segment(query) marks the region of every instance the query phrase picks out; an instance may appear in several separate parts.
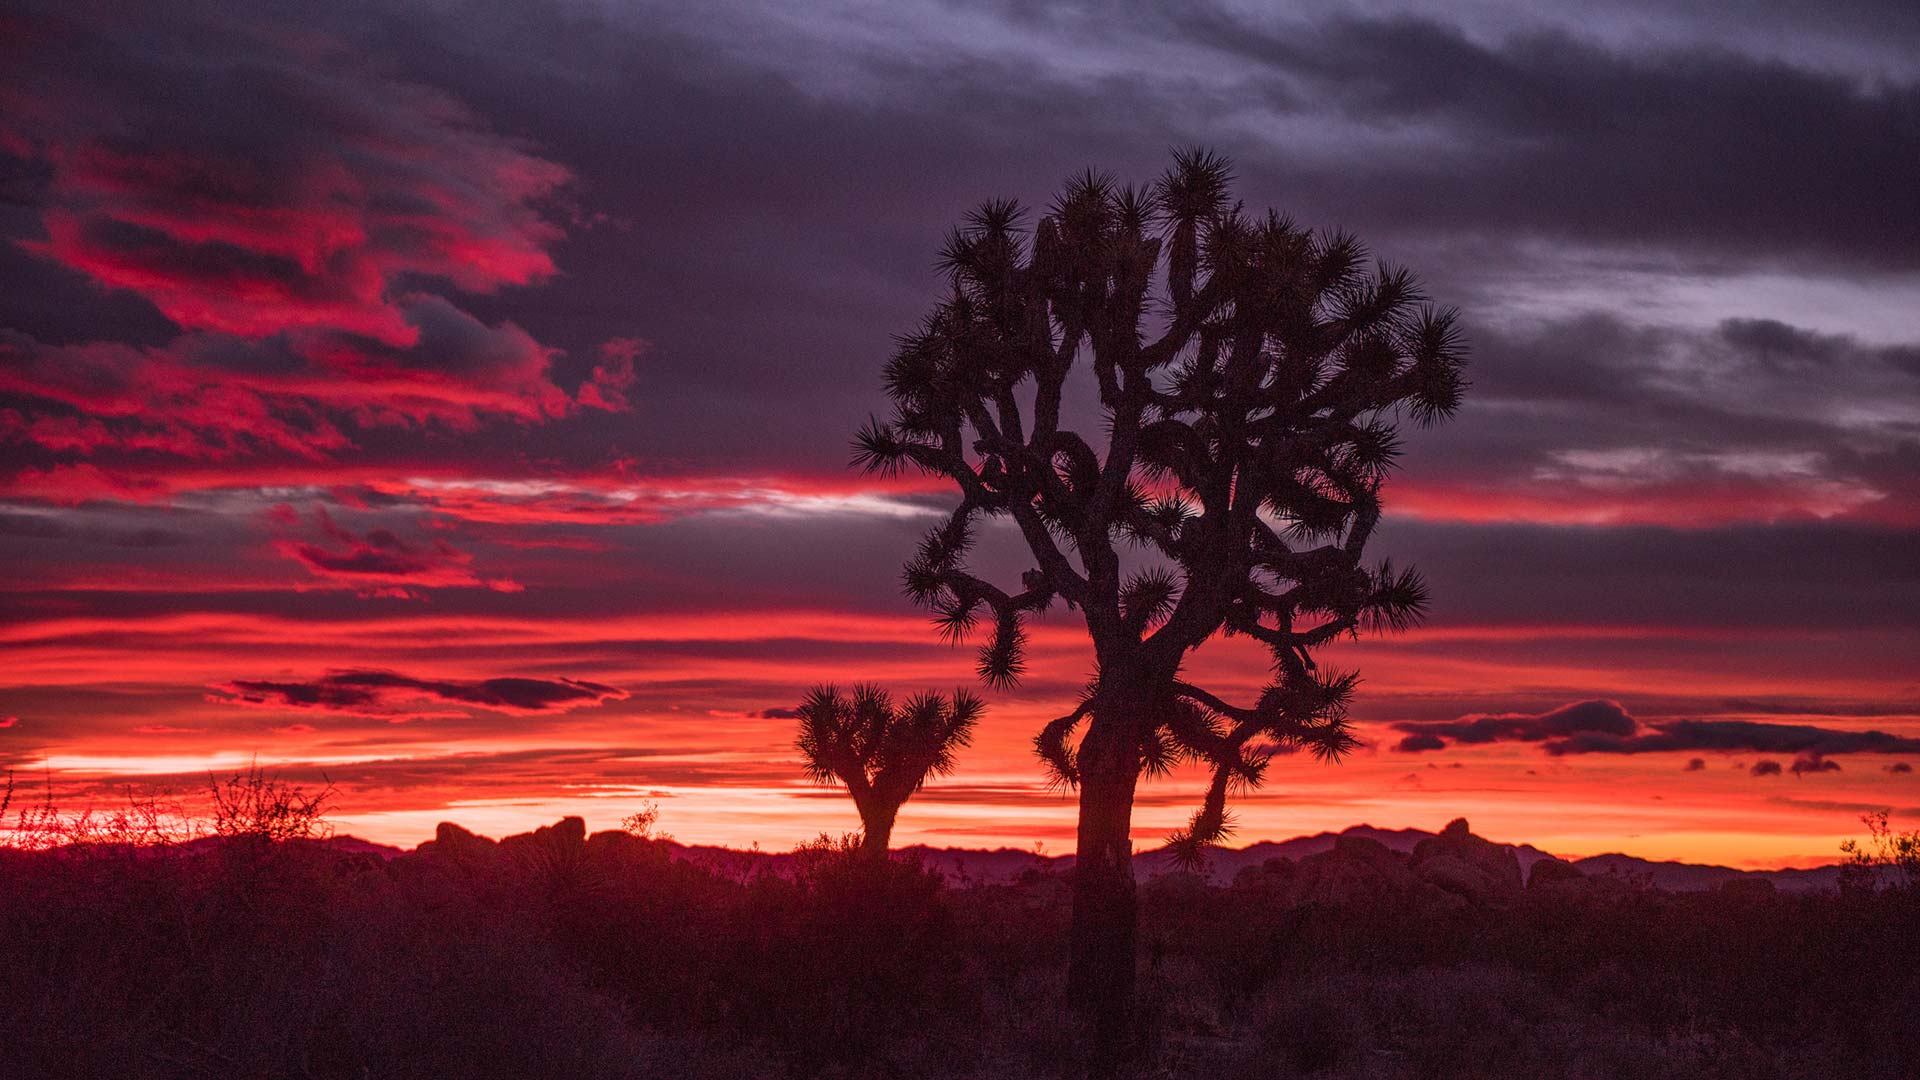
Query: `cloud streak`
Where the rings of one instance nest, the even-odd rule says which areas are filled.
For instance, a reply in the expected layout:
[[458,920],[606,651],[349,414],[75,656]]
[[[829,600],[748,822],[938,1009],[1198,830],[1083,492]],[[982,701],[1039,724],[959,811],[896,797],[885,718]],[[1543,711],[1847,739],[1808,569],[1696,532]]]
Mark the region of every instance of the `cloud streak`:
[[466,706],[515,715],[547,714],[598,705],[627,697],[626,691],[602,683],[564,678],[498,677],[472,681],[422,679],[387,671],[346,670],[303,681],[235,680],[210,688],[218,703],[280,709],[311,710],[401,721],[446,713],[421,708],[421,704]]
[[1504,743],[1537,743],[1547,755],[1632,754],[1706,751],[1799,754],[1792,770],[1797,774],[1837,771],[1841,766],[1824,758],[1832,754],[1920,752],[1920,739],[1877,730],[1851,731],[1811,725],[1720,719],[1682,719],[1640,722],[1614,700],[1592,700],[1569,704],[1541,714],[1499,714],[1468,716],[1452,721],[1403,721],[1390,726],[1404,736],[1395,748],[1403,753],[1416,753],[1460,745]]
[[314,539],[301,539],[301,518],[290,505],[281,503],[268,512],[268,519],[282,535],[274,541],[274,548],[316,576],[340,582],[373,595],[419,598],[421,588],[457,586],[482,587],[502,592],[519,592],[523,586],[507,578],[482,579],[471,570],[472,556],[441,539],[426,543],[406,540],[389,528],[375,527],[359,535],[339,525],[324,505],[315,505],[308,519]]

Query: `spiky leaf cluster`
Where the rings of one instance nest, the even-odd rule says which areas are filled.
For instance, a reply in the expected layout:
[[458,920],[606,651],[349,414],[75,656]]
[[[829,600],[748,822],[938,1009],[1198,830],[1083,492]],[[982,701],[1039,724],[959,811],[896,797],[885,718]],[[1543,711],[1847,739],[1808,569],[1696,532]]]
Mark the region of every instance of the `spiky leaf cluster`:
[[930,778],[952,773],[958,751],[968,746],[984,705],[979,697],[960,689],[949,697],[930,692],[917,694],[897,704],[890,693],[873,684],[858,684],[848,693],[828,684],[814,687],[798,708],[799,727],[796,743],[809,776],[817,782],[844,784],[863,808],[868,800],[896,809]]
[[[1270,753],[1301,747],[1333,759],[1355,745],[1344,715],[1355,677],[1321,671],[1312,652],[1343,634],[1408,628],[1422,618],[1428,594],[1416,572],[1361,562],[1381,513],[1381,488],[1400,451],[1397,427],[1405,418],[1427,424],[1453,413],[1462,398],[1465,348],[1452,310],[1434,307],[1408,271],[1372,260],[1354,236],[1308,230],[1277,214],[1251,215],[1231,196],[1232,170],[1222,157],[1185,151],[1155,184],[1127,187],[1093,171],[1071,178],[1036,223],[1012,200],[986,203],[951,233],[941,255],[947,294],[915,332],[901,338],[884,375],[894,412],[870,422],[855,441],[855,464],[884,474],[910,469],[951,479],[962,500],[905,567],[905,587],[951,642],[983,632],[978,672],[989,685],[1011,685],[1024,670],[1027,620],[1059,600],[1083,613],[1102,671],[1078,709],[1042,730],[1036,748],[1059,782],[1077,782],[1074,732],[1084,718],[1114,716],[1149,774],[1192,760],[1213,770],[1208,795],[1190,827],[1172,839],[1176,851],[1196,853],[1227,831],[1226,794],[1258,783]],[[1185,654],[1221,632],[1253,637],[1273,654],[1274,683],[1252,707],[1234,708],[1178,677]],[[967,562],[976,519],[1009,519],[1035,560],[1015,589],[986,581]],[[1071,427],[1066,382],[1076,369],[1090,373],[1102,415],[1080,418],[1095,438]]]

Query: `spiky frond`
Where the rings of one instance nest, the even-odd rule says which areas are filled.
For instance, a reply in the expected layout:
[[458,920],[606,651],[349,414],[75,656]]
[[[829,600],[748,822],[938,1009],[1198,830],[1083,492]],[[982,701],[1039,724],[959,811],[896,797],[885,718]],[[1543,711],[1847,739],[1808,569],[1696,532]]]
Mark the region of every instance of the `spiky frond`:
[[1070,742],[1073,732],[1081,720],[1091,711],[1094,690],[1091,684],[1074,711],[1047,724],[1035,737],[1035,749],[1048,773],[1049,786],[1056,786],[1063,790],[1070,790],[1078,786],[1079,778],[1076,749]]
[[1025,651],[1026,634],[1020,619],[1016,616],[998,619],[992,640],[980,649],[977,667],[978,675],[982,682],[997,690],[1010,690],[1016,685],[1026,666]]
[[1115,188],[1115,180],[1111,174],[1089,167],[1069,177],[1052,205],[1053,215],[1068,222],[1077,223],[1096,221],[1105,224]]
[[1149,730],[1142,738],[1139,749],[1140,773],[1150,779],[1163,779],[1170,776],[1184,755],[1183,749],[1175,738],[1163,726]]
[[1229,203],[1228,190],[1234,178],[1232,166],[1228,159],[1211,150],[1199,146],[1174,150],[1174,163],[1156,184],[1160,210],[1170,223],[1192,222],[1221,213]]
[[958,645],[964,642],[977,625],[980,601],[976,599],[964,599],[954,596],[947,596],[933,602],[934,614],[932,621],[942,642],[948,645]]
[[891,425],[870,416],[866,424],[860,429],[852,443],[853,454],[851,466],[867,473],[874,473],[890,478],[898,475],[903,464],[909,460],[909,441],[900,437]]
[[1339,534],[1352,516],[1353,504],[1308,484],[1293,484],[1270,495],[1267,504],[1269,511],[1285,522],[1288,538],[1300,541],[1310,541]]
[[911,601],[937,611],[936,625],[962,635],[971,628],[973,612],[982,599],[979,595],[964,590],[954,572],[973,542],[971,530],[963,516],[930,530],[924,536],[914,557],[903,566],[902,576],[903,588]]
[[1361,744],[1351,727],[1347,712],[1359,683],[1359,673],[1324,670],[1290,680],[1268,690],[1262,701],[1262,708],[1270,710],[1277,720],[1268,730],[1287,745],[1306,750],[1323,763],[1337,761]]
[[799,724],[796,746],[808,777],[817,783],[833,783],[839,781],[842,771],[851,760],[848,743],[847,724],[850,708],[833,684],[814,686],[797,709]]
[[1122,619],[1137,633],[1163,620],[1172,610],[1180,590],[1180,581],[1175,573],[1165,567],[1152,567],[1133,575],[1122,585],[1119,596]]
[[935,692],[922,692],[908,699],[902,707],[892,714],[889,730],[883,735],[882,752],[886,769],[900,771],[902,784],[910,779],[916,790],[932,777],[948,775],[954,770],[958,751],[971,744],[973,727],[983,708],[981,700],[962,689],[949,699]]
[[1362,744],[1359,738],[1352,732],[1350,721],[1343,716],[1316,726],[1310,737],[1302,740],[1302,745],[1322,764],[1337,763]]
[[1198,873],[1205,870],[1208,852],[1215,846],[1227,839],[1236,831],[1237,823],[1233,814],[1223,808],[1217,811],[1204,808],[1195,813],[1188,826],[1170,835],[1165,842],[1163,849],[1178,867],[1189,872]]
[[1464,374],[1466,350],[1464,336],[1458,325],[1458,312],[1454,309],[1423,306],[1408,336],[1412,363],[1409,375],[1412,385],[1408,400],[1411,414],[1424,427],[1452,415],[1459,407],[1468,384]]
[[1125,233],[1136,235],[1146,232],[1158,214],[1158,196],[1152,188],[1129,184],[1121,187],[1114,198],[1115,225]]
[[1315,237],[1313,253],[1314,287],[1322,295],[1338,298],[1348,295],[1363,280],[1368,252],[1365,246],[1355,235],[1343,230],[1337,230]]
[[1370,631],[1403,632],[1424,622],[1431,595],[1422,576],[1415,567],[1397,571],[1390,560],[1383,560],[1369,578],[1370,588],[1361,608],[1361,625]]
[[1378,486],[1397,460],[1401,450],[1401,444],[1397,432],[1388,424],[1375,422],[1358,426],[1338,455],[1338,467],[1357,483],[1369,486]]

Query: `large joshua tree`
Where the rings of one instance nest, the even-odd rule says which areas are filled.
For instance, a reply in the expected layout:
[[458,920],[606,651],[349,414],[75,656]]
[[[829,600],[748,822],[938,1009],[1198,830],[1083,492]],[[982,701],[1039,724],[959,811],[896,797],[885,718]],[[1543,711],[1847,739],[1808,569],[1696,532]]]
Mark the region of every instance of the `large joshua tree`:
[[809,775],[818,782],[844,784],[853,800],[863,825],[862,856],[883,860],[900,807],[930,778],[952,772],[957,751],[968,745],[984,705],[978,697],[959,689],[948,699],[937,693],[920,693],[897,706],[888,692],[872,684],[857,685],[849,695],[830,684],[813,688],[799,707],[799,732],[796,742]]
[[[1024,210],[1010,199],[985,203],[951,233],[940,259],[951,288],[917,330],[901,338],[884,375],[894,415],[868,423],[855,440],[855,464],[887,475],[907,467],[953,480],[961,502],[904,566],[905,588],[954,642],[986,626],[978,673],[989,686],[1008,687],[1023,673],[1027,621],[1059,601],[1081,613],[1092,641],[1097,671],[1079,705],[1037,734],[1036,750],[1057,779],[1080,794],[1068,995],[1094,1018],[1102,1046],[1129,1037],[1134,979],[1135,898],[1129,818],[1138,778],[1190,761],[1211,777],[1193,820],[1167,844],[1189,861],[1230,831],[1227,795],[1261,782],[1272,753],[1301,747],[1332,761],[1355,745],[1345,714],[1357,677],[1315,664],[1315,648],[1360,630],[1403,629],[1421,618],[1428,594],[1416,572],[1361,561],[1381,513],[1380,487],[1398,453],[1397,421],[1432,422],[1455,411],[1463,392],[1463,345],[1453,311],[1433,308],[1407,271],[1370,262],[1360,241],[1343,233],[1312,232],[1277,214],[1251,215],[1232,199],[1230,164],[1209,152],[1188,151],[1153,185],[1124,187],[1092,171],[1070,180],[1029,234]],[[1183,659],[1217,634],[1249,636],[1272,653],[1271,682],[1253,702],[1236,706],[1182,676]],[[979,518],[1011,519],[1034,560],[1016,584],[995,585],[970,569],[968,554]],[[1069,375],[1090,371],[1099,407],[1069,408]]]

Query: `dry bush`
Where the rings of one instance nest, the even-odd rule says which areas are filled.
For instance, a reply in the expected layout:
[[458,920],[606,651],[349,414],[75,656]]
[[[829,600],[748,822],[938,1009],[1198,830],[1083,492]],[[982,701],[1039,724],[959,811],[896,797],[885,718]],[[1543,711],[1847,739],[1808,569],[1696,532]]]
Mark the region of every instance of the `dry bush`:
[[[163,793],[142,794],[130,787],[125,792],[125,805],[109,808],[89,806],[77,812],[64,812],[56,805],[50,777],[42,795],[30,804],[19,807],[8,830],[6,846],[29,851],[59,851],[70,856],[95,856],[110,852],[123,853],[133,849],[158,848],[182,844],[202,834],[198,825],[174,802]],[[4,792],[0,792],[0,821],[12,807],[16,790],[13,776],[9,774]]]
[[315,792],[280,780],[277,776],[269,776],[255,763],[226,777],[209,777],[209,796],[213,814],[212,833],[224,839],[274,843],[297,840],[326,839],[332,835],[332,824],[325,819],[326,808],[337,794],[330,782]]
[[1850,892],[1871,892],[1882,886],[1903,891],[1920,890],[1920,831],[1896,832],[1889,823],[1890,811],[1883,809],[1860,816],[1870,835],[1865,842],[1849,839],[1842,842],[1840,849],[1845,859],[1841,882],[1842,890]]
[[660,813],[657,803],[650,800],[643,803],[640,809],[622,818],[620,826],[623,831],[639,839],[655,841],[668,841],[672,836],[658,829]]

